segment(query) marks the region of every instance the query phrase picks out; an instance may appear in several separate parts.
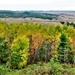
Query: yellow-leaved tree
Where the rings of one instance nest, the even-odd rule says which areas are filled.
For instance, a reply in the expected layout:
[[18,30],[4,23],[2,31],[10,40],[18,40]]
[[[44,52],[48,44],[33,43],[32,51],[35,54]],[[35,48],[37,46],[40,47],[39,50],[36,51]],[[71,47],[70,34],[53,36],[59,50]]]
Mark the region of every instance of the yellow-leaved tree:
[[24,67],[27,63],[28,58],[29,54],[28,50],[29,52],[29,40],[30,39],[26,38],[26,36],[19,36],[15,39],[14,40],[11,46],[11,61],[10,62],[11,68],[15,68],[13,69],[17,68],[21,68]]

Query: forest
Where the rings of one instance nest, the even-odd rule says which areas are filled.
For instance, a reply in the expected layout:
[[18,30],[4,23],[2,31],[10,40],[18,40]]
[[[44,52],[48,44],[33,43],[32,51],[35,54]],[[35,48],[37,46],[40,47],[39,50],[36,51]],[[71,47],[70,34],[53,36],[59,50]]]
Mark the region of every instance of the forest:
[[38,23],[27,22],[25,23],[9,23],[1,21],[0,22],[0,75],[75,75],[75,30],[73,26],[69,25],[67,25],[69,26],[60,24],[54,25],[45,25]]
[[43,13],[42,13],[39,11],[10,11],[0,10],[0,18],[12,18],[10,17],[15,18],[25,18],[29,17],[30,19],[30,17],[35,18],[39,18],[52,20],[53,19],[57,19],[59,15],[55,14]]

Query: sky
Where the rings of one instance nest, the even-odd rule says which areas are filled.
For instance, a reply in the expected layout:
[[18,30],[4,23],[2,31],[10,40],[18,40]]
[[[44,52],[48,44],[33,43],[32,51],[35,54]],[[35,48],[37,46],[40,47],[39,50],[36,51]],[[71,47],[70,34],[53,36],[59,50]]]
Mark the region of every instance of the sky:
[[75,0],[0,0],[0,10],[75,10]]

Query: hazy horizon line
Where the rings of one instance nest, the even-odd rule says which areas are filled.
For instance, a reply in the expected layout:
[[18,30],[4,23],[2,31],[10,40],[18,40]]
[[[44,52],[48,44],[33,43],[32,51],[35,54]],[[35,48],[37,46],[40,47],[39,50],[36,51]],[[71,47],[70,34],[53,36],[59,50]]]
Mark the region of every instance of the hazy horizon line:
[[35,9],[31,10],[11,10],[13,9],[8,10],[4,9],[0,9],[0,11],[75,11],[75,10],[33,10]]

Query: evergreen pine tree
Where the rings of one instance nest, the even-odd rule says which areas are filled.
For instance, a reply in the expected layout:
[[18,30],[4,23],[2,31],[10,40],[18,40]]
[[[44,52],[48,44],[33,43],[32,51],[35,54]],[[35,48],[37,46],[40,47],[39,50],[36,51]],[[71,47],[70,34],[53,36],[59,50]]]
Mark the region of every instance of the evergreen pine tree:
[[71,50],[71,48],[68,42],[68,38],[67,38],[65,33],[62,33],[60,38],[60,42],[57,49],[58,49],[58,57],[60,62],[64,63],[68,63],[69,61],[68,54],[69,56],[69,50]]

